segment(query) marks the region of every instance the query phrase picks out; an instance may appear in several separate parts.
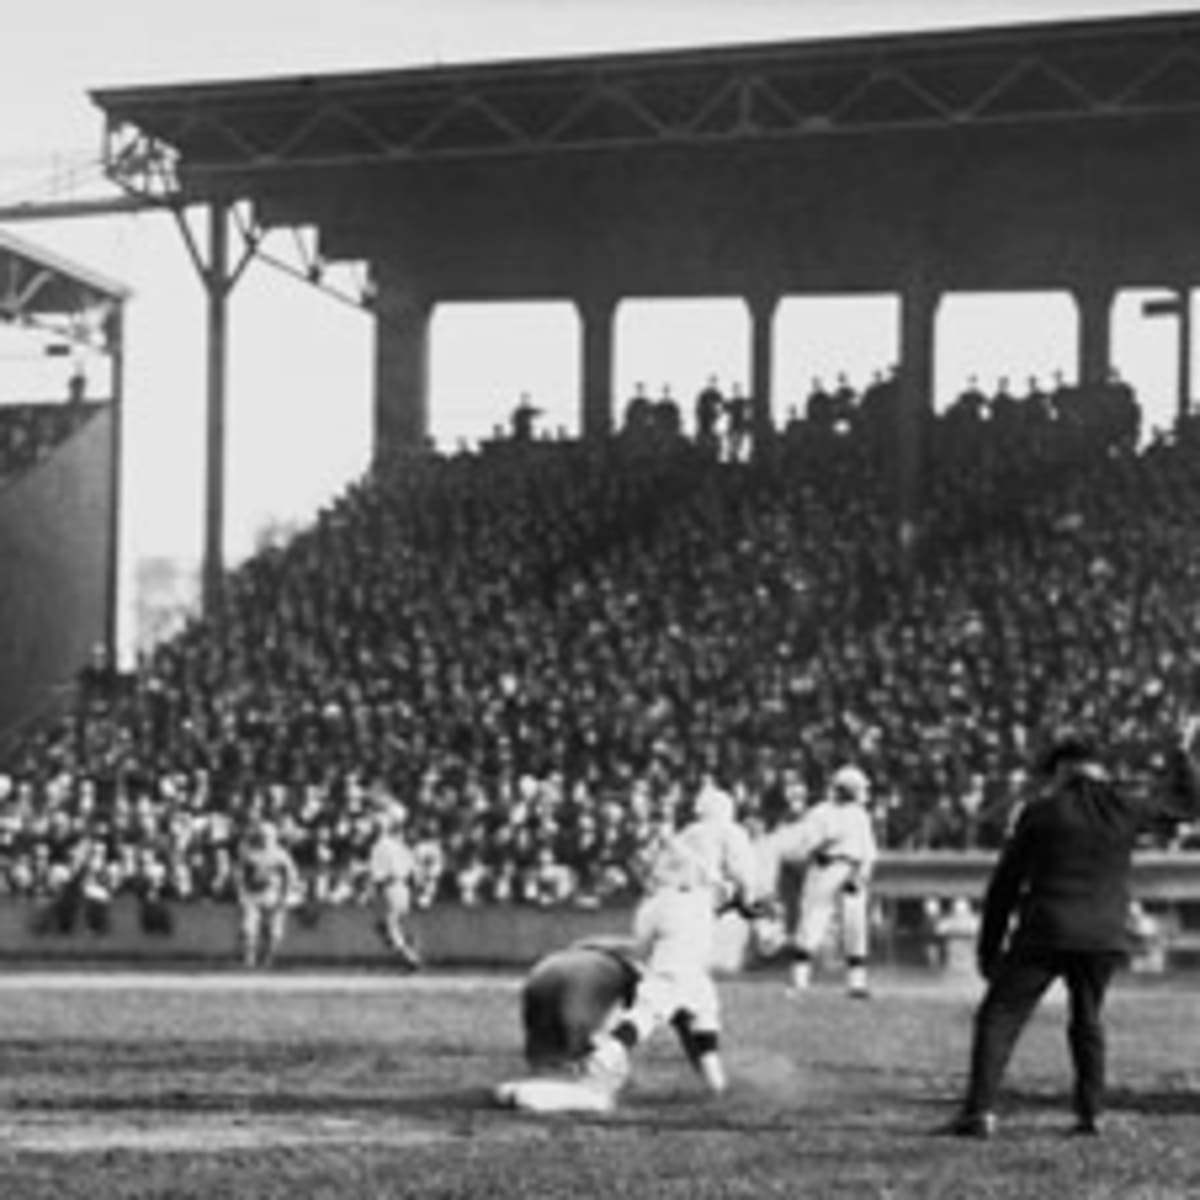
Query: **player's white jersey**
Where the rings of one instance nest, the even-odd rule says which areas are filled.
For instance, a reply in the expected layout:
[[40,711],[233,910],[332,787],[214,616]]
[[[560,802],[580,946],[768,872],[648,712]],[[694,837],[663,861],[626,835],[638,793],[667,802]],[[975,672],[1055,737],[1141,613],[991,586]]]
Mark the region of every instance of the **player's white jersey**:
[[669,889],[684,891],[705,890],[710,893],[714,908],[729,892],[752,896],[756,891],[756,857],[748,832],[734,822],[697,821],[668,839],[653,861],[649,880],[651,893]]
[[760,849],[760,858],[768,861],[767,873],[777,873],[782,863],[827,865],[840,862],[852,866],[856,877],[863,881],[869,878],[878,856],[878,849],[870,814],[861,804],[823,800],[807,810],[799,820],[781,827],[764,839]]
[[369,855],[368,868],[371,881],[378,886],[386,886],[390,884],[409,883],[416,871],[416,860],[412,851],[402,839],[390,834],[381,834],[374,842]]
[[854,864],[862,876],[869,875],[879,853],[869,812],[860,804],[826,800],[815,805],[808,816],[811,822],[814,845],[812,857],[817,860],[845,861]]

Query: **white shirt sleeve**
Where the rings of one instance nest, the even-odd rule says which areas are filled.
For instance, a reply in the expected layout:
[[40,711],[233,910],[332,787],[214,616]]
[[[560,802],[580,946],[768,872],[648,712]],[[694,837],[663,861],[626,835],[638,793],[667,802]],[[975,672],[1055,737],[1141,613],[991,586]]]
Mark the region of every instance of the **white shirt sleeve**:
[[774,891],[778,884],[780,870],[786,865],[804,866],[827,837],[825,805],[818,804],[803,814],[800,818],[779,827],[763,838],[759,851],[760,871],[769,890]]
[[760,882],[759,857],[747,831],[741,825],[734,825],[728,829],[724,840],[722,869],[726,879],[741,896],[753,900],[763,894]]

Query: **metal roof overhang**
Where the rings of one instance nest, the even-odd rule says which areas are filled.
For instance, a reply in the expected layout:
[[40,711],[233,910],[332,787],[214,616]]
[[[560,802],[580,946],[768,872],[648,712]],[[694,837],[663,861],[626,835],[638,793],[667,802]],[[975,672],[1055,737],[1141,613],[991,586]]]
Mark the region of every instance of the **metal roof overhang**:
[[807,137],[1163,117],[1200,113],[1200,15],[1186,14],[749,46],[520,61],[343,74],[95,90],[91,97],[106,114],[108,169],[128,190],[157,190],[178,200],[253,197],[259,184],[295,179],[295,171],[490,159],[642,147],[707,146]]
[[130,293],[126,287],[0,229],[0,321],[36,321],[59,316],[71,317],[98,310],[106,311],[126,300]]

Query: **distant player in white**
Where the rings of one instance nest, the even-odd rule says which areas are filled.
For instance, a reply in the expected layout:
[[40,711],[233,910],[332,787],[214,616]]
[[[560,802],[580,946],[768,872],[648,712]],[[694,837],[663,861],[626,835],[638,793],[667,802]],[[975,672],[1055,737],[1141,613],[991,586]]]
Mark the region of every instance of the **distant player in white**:
[[289,903],[299,890],[299,875],[292,856],[281,843],[277,827],[273,822],[259,821],[250,831],[240,851],[237,867],[237,891],[240,910],[240,938],[242,961],[246,967],[270,967],[284,938]]
[[672,1025],[691,1063],[714,1095],[726,1090],[727,1079],[719,1048],[720,1008],[712,971],[717,910],[731,904],[747,908],[756,900],[756,857],[747,832],[736,821],[732,796],[708,785],[697,795],[695,820],[667,840],[652,863],[648,893],[634,916],[634,936],[644,968],[634,1001],[609,1032],[598,1037],[585,1068],[585,1077],[611,1101],[628,1076],[630,1051],[664,1024]]
[[867,976],[868,938],[868,889],[877,856],[877,846],[869,810],[870,783],[862,769],[847,764],[833,773],[828,797],[807,810],[799,820],[779,828],[764,841],[778,863],[803,863],[805,870],[796,929],[794,933],[791,984],[797,990],[807,989],[811,981],[812,963],[829,932],[833,920],[840,917],[843,949],[847,966],[847,986],[850,996],[864,998],[869,995]]
[[370,850],[368,868],[380,935],[401,966],[410,971],[419,969],[421,961],[408,929],[413,887],[418,871],[416,857],[401,834],[406,814],[401,806],[393,805],[380,812],[377,819],[377,835]]

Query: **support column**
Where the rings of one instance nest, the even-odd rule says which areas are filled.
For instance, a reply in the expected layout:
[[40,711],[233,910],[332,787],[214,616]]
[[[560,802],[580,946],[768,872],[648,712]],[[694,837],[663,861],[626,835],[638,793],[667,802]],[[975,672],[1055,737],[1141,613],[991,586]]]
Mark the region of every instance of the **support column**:
[[433,305],[426,295],[405,281],[391,263],[374,263],[376,334],[374,396],[374,454],[377,459],[392,452],[424,449],[429,436],[428,391],[429,325]]
[[614,329],[617,301],[614,297],[594,295],[579,298],[576,302],[582,325],[581,431],[584,439],[590,441],[602,440],[612,435],[614,427],[613,367],[614,363]]
[[774,317],[781,297],[774,292],[747,296],[747,302],[751,319],[751,349],[750,394],[752,406],[752,420],[755,445],[761,445],[764,438],[769,435],[773,427],[772,416],[773,341]]
[[207,376],[205,516],[202,579],[203,612],[208,617],[218,618],[221,612],[225,529],[227,364],[228,360],[228,299],[232,281],[229,268],[229,203],[216,199],[209,205],[209,254],[204,276],[207,298]]
[[1179,311],[1179,368],[1176,421],[1181,427],[1190,415],[1191,405],[1192,350],[1193,326],[1191,287],[1184,285],[1178,289]]
[[107,317],[104,328],[106,349],[109,356],[111,380],[110,401],[110,466],[108,552],[106,599],[106,641],[109,664],[115,668],[120,667],[121,563],[121,528],[125,359],[124,352],[124,305],[118,302]]
[[1078,311],[1080,325],[1078,376],[1079,384],[1085,387],[1103,384],[1108,381],[1111,369],[1111,311],[1116,288],[1110,283],[1092,282],[1073,288],[1073,294]]
[[1181,424],[1190,416],[1191,402],[1192,349],[1193,326],[1191,284],[1186,282],[1172,285],[1170,298],[1147,301],[1142,305],[1142,314],[1147,317],[1172,317],[1178,319],[1178,366],[1176,416],[1177,424]]
[[901,323],[900,356],[897,397],[896,488],[899,545],[906,562],[913,548],[919,500],[922,446],[925,430],[933,409],[935,328],[940,292],[927,275],[921,274],[910,280],[901,297]]

